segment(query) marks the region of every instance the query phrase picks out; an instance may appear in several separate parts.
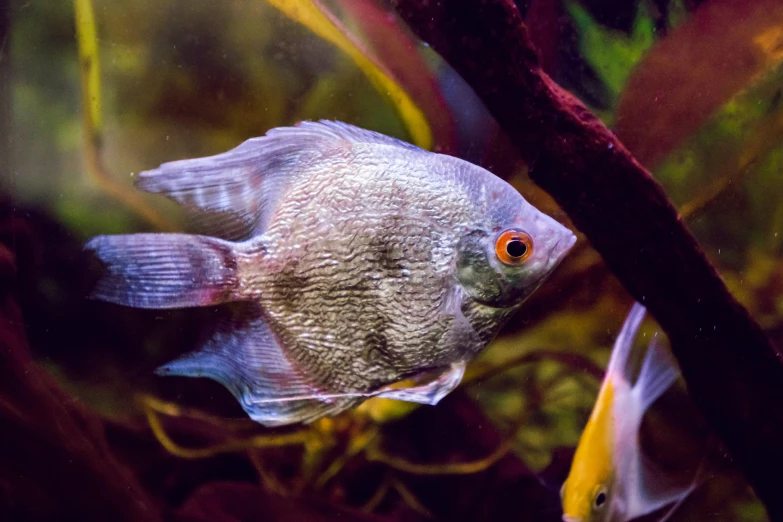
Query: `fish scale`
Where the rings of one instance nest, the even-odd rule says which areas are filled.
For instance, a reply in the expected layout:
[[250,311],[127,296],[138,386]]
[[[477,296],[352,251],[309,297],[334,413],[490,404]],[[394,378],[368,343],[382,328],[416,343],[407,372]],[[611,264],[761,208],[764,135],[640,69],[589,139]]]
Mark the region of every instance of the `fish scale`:
[[[252,419],[270,426],[309,421],[347,409],[374,395],[434,405],[459,384],[467,362],[486,346],[517,308],[552,272],[575,242],[573,233],[525,201],[511,186],[480,167],[452,157],[427,152],[407,143],[339,122],[321,121],[274,129],[217,156],[171,162],[139,175],[136,186],[149,192],[163,194],[185,206],[200,234],[142,234],[96,237],[86,245],[107,267],[92,296],[117,304],[153,308],[169,308],[239,303],[238,311],[228,320],[214,325],[215,333],[202,348],[158,369],[160,374],[212,378],[227,387]],[[526,246],[507,249],[504,241],[527,241]],[[405,388],[392,386],[410,377],[415,383]]]
[[[398,199],[409,202],[407,210],[420,205],[425,212],[430,207],[433,198],[423,201],[429,187],[411,184],[409,175],[397,180],[390,191],[375,190],[386,175],[385,169],[377,169],[360,177],[348,169],[337,174],[347,183],[337,186],[329,183],[336,174],[326,167],[309,177],[291,196],[293,204],[271,216],[269,233],[291,240],[278,244],[281,260],[268,260],[273,267],[266,280],[253,285],[263,289],[261,304],[289,335],[285,342],[296,361],[312,375],[317,383],[330,391],[368,392],[396,377],[406,376],[423,367],[445,366],[460,354],[439,353],[437,340],[448,326],[438,324],[438,306],[415,307],[415,303],[440,303],[454,249],[458,236],[456,232],[447,235],[429,227],[430,219],[419,222],[411,218],[400,227]],[[337,263],[323,270],[315,260],[323,256],[318,239],[327,235],[324,225],[334,223],[338,222],[341,235],[349,238],[348,258],[340,257],[338,252],[328,252]],[[366,361],[368,330],[374,334],[368,338],[382,338],[387,345],[411,347],[396,351],[401,355],[388,361]],[[415,291],[402,296],[383,290],[383,282],[397,278],[404,269],[420,282]],[[341,335],[342,350],[324,349],[318,340],[329,331]],[[385,328],[406,304],[406,331],[396,332]],[[396,249],[403,252],[391,273],[381,270],[390,258],[387,253]],[[433,245],[444,242],[451,256],[435,262]],[[302,318],[320,318],[321,324],[316,328],[302,328]],[[362,325],[353,333],[340,329],[346,323]],[[344,215],[366,215],[365,219],[339,219]],[[437,224],[459,229],[463,222]],[[432,332],[422,342],[419,332]],[[290,298],[292,291],[300,295],[295,301]],[[372,194],[366,198],[356,198],[359,193]],[[295,229],[304,229],[306,233],[292,234]],[[291,304],[302,304],[300,310]]]
[[[333,274],[311,275],[297,281],[299,297],[293,303],[300,305],[301,309],[291,308],[289,277],[280,278],[278,273],[271,274],[269,283],[260,285],[268,290],[261,300],[262,305],[292,338],[286,342],[298,363],[310,369],[320,385],[329,387],[326,377],[339,388],[331,390],[368,392],[387,380],[395,373],[408,374],[433,356],[427,350],[431,343],[422,342],[418,334],[424,330],[436,338],[443,327],[436,329],[437,309],[430,304],[440,301],[438,294],[442,292],[442,288],[435,288],[435,295],[421,293],[413,296],[414,306],[409,306],[405,328],[395,332],[383,326],[393,321],[403,306],[398,300],[399,296],[384,292],[382,283],[387,278],[375,279],[367,278],[369,249],[365,248],[363,254],[348,263],[341,263],[340,273],[345,277],[336,284]],[[402,351],[397,358],[386,365],[368,364],[363,356],[366,351],[366,332],[371,332],[377,337],[383,337],[387,344],[401,346],[416,343],[418,349],[426,353]],[[338,335],[339,342],[330,341],[330,346],[341,345],[341,350],[323,350],[319,341],[327,335]],[[320,323],[315,328],[303,327],[302,323],[309,318]],[[399,268],[414,272],[423,268],[423,264],[418,268],[411,263]],[[311,266],[304,255],[299,261],[300,265]],[[324,361],[328,361],[329,373],[323,373]],[[418,308],[414,302],[421,302],[428,306]],[[361,325],[347,330],[345,325]],[[452,362],[444,359],[440,365]],[[380,301],[384,304],[380,307],[375,304]],[[334,378],[335,373],[340,376],[339,380]]]

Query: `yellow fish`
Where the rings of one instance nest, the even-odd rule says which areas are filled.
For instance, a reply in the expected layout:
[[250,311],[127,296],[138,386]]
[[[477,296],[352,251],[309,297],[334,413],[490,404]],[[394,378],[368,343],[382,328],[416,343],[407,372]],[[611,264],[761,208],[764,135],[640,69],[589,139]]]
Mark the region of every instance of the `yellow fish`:
[[689,484],[674,480],[653,468],[641,451],[639,439],[639,431],[645,412],[677,379],[679,371],[655,337],[650,344],[637,379],[632,383],[633,364],[629,361],[634,338],[645,313],[645,307],[635,302],[617,338],[596,403],[578,445],[569,475],[561,491],[564,522],[628,521],[671,505],[662,520],[668,517],[695,487],[695,480]]

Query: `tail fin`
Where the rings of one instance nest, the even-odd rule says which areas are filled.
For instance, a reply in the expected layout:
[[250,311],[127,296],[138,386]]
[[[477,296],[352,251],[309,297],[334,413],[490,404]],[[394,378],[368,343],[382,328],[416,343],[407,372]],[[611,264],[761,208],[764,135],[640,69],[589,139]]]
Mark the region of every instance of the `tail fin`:
[[87,243],[86,249],[93,251],[107,268],[89,297],[122,305],[140,308],[177,308],[212,305],[235,299],[238,283],[236,259],[231,243],[210,237],[180,234],[133,234],[95,237]]

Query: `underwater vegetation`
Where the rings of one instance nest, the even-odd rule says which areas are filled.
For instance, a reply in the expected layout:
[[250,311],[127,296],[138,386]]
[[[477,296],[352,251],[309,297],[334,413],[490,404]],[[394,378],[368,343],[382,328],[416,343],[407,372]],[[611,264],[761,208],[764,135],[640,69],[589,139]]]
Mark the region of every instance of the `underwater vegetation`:
[[[779,473],[783,464],[783,370],[777,346],[783,345],[782,202],[783,168],[783,4],[775,0],[467,0],[458,2],[333,0],[254,0],[221,2],[75,0],[71,2],[0,2],[0,478],[0,520],[472,520],[554,521],[572,519],[783,520]],[[575,232],[577,241],[553,272],[502,320],[490,322],[470,357],[444,357],[460,374],[431,395],[408,395],[394,384],[389,397],[428,399],[411,402],[376,396],[275,428],[254,422],[230,390],[213,380],[157,376],[154,370],[209,344],[216,324],[239,324],[236,308],[204,292],[202,278],[179,279],[172,307],[127,307],[85,298],[93,291],[124,304],[161,304],[163,297],[130,267],[143,264],[122,248],[108,249],[113,287],[100,286],[106,269],[84,246],[135,246],[119,238],[192,237],[221,215],[193,216],[192,208],[138,189],[153,184],[140,172],[222,154],[277,129],[320,120],[338,121],[382,135],[405,152],[472,164],[463,177],[496,185],[550,219],[551,230]],[[503,221],[490,242],[474,243],[456,281],[475,300],[475,259],[485,260],[504,282],[520,280],[489,255],[527,256],[524,231]],[[631,419],[621,437],[602,436],[590,413],[606,411],[607,385],[630,393],[660,384],[632,417],[615,412],[615,420]],[[418,374],[381,363],[383,378],[366,371],[350,391],[371,395],[377,387]],[[657,334],[672,366],[660,381],[644,379],[648,341]],[[262,215],[222,215],[223,243],[235,243]],[[369,335],[379,329],[345,312],[325,295],[322,302],[337,311],[332,323]],[[631,344],[620,332],[634,301],[648,312]],[[629,348],[631,380],[610,370],[614,343]],[[415,303],[378,293],[394,304],[393,325],[415,319]],[[340,250],[340,236],[325,226],[307,242]],[[153,191],[177,194],[191,180],[176,173]],[[411,188],[426,189],[430,170],[407,169]],[[620,437],[644,457],[645,467],[615,448]],[[376,207],[366,193],[349,199],[352,211]],[[446,237],[441,228],[408,226],[436,241]],[[201,375],[216,366],[199,364],[174,373]],[[308,314],[306,334],[320,317],[306,305],[294,313]],[[570,487],[574,474],[589,477],[587,489]],[[496,250],[507,228],[514,247]],[[301,325],[283,310],[277,315],[293,329]],[[264,410],[258,418],[274,425],[277,413]],[[568,504],[590,501],[590,515]],[[304,198],[315,211],[331,202]],[[382,164],[390,155],[369,155],[369,163]],[[343,177],[327,185],[337,190],[351,179]],[[268,391],[285,394],[285,378]],[[446,200],[453,185],[434,191]],[[670,387],[674,365],[682,378]],[[453,283],[453,273],[431,275]],[[317,360],[308,376],[325,369]],[[361,224],[349,214],[343,226]],[[205,190],[222,195],[220,183]]]

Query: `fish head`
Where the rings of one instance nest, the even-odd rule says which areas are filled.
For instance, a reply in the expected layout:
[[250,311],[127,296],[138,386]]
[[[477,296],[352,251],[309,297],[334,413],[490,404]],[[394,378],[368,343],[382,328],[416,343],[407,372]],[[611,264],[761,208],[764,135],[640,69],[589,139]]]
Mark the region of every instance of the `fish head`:
[[594,484],[590,489],[567,488],[567,482],[561,492],[564,508],[562,520],[566,522],[625,522],[618,504],[614,501],[613,488],[611,482]]
[[529,203],[508,184],[492,188],[491,200],[486,206],[487,210],[473,229],[466,231],[461,237],[457,247],[456,275],[462,287],[473,300],[494,308],[511,308],[521,303],[534,292],[559,264],[577,240],[570,230]]
[[616,446],[615,405],[616,395],[623,392],[617,389],[611,376],[607,376],[602,384],[596,403],[578,444],[569,474],[561,490],[561,496],[563,511],[563,520],[569,522],[605,522],[615,520],[623,508],[615,479]]

